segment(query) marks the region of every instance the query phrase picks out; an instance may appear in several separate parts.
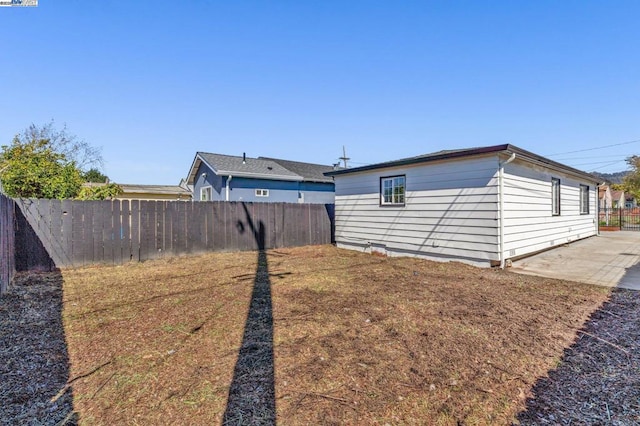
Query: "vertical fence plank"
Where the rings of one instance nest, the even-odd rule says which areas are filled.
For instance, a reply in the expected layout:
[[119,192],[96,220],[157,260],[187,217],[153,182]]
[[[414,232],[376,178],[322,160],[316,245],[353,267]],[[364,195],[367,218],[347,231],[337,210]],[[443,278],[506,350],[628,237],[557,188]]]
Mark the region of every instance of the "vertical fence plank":
[[131,210],[130,217],[130,229],[131,251],[131,260],[136,261],[140,261],[140,212],[139,208],[140,202],[139,200],[132,200],[130,206]]
[[211,252],[214,248],[215,231],[214,224],[214,202],[201,202],[205,210],[206,234],[206,250]]
[[166,202],[162,201],[155,201],[155,240],[154,249],[156,256],[161,258],[165,256],[165,252],[166,248],[164,242],[164,229],[165,213]]
[[[155,240],[154,230],[155,232],[155,217],[155,206],[149,201],[140,201],[140,261],[151,259],[153,255],[151,247],[151,239]],[[152,206],[154,207],[154,211],[152,213]]]
[[120,211],[121,213],[120,218],[121,236],[120,234],[121,242],[121,257],[122,263],[126,263],[130,261],[132,257],[131,250],[130,227],[130,215],[129,200],[121,200]]
[[71,266],[75,267],[84,266],[84,237],[83,233],[84,213],[85,203],[78,201],[71,202],[70,210],[66,210],[68,215],[71,219]]
[[82,265],[89,265],[95,263],[93,251],[93,231],[92,227],[93,223],[93,210],[89,201],[80,203],[83,207],[83,213],[84,219],[82,225],[82,234],[83,256]]
[[112,226],[112,230],[113,256],[113,264],[119,265],[122,264],[122,232],[123,232],[121,224],[121,207],[120,200],[112,200],[111,203]]
[[213,239],[213,251],[222,251],[227,246],[226,239],[226,232],[224,226],[224,214],[225,216],[224,206],[225,202],[215,201],[211,202],[212,206],[213,226],[212,224],[214,234]]
[[112,201],[100,201],[102,214],[103,230],[103,237],[104,259],[105,263],[110,264],[114,264],[115,238],[115,232],[113,218]]
[[16,237],[14,223],[15,223],[16,207],[15,202],[2,194],[0,194],[0,294],[4,293],[8,290],[16,271],[15,264],[15,239]]

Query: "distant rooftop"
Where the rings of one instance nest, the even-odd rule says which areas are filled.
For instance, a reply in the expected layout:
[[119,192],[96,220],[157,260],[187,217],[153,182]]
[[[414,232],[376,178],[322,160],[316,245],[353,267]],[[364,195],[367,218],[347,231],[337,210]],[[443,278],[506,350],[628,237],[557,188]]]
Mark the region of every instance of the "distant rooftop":
[[332,183],[333,179],[324,175],[325,172],[336,170],[331,166],[265,157],[254,158],[246,156],[235,156],[202,152],[197,152],[187,180],[187,184],[193,184],[200,162],[206,163],[217,175],[282,180],[296,181],[325,182]]

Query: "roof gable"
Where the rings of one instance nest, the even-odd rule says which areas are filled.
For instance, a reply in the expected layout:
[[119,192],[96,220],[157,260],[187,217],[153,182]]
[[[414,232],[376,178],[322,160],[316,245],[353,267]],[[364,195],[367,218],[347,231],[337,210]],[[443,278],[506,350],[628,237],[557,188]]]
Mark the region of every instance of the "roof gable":
[[244,156],[234,156],[219,154],[201,152],[197,152],[189,173],[187,181],[188,184],[193,184],[195,180],[195,176],[200,165],[204,163],[218,175],[225,176],[233,176],[277,180],[298,181],[302,180],[302,177],[271,160],[251,158]]

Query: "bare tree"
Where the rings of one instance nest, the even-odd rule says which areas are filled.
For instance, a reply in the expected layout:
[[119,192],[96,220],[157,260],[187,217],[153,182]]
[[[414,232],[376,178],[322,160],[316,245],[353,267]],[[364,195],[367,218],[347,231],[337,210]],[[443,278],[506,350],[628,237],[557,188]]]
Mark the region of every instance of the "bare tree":
[[32,124],[20,134],[16,136],[19,141],[25,144],[32,141],[37,141],[48,140],[53,151],[64,156],[67,161],[73,162],[80,170],[85,171],[93,167],[101,169],[104,163],[101,152],[101,148],[92,146],[87,142],[68,132],[66,124],[64,124],[61,130],[56,130],[53,119],[49,123],[39,126]]

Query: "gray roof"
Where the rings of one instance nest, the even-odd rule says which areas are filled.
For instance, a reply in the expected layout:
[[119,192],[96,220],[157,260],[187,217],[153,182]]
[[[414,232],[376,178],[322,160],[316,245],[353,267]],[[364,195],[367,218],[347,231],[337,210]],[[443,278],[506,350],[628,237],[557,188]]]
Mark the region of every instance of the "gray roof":
[[333,166],[329,166],[309,163],[294,161],[263,157],[258,157],[261,159],[269,160],[277,163],[290,171],[295,173],[303,178],[304,181],[319,182],[333,182],[332,178],[324,175],[324,173],[335,170]]
[[353,168],[337,170],[325,173],[328,176],[333,176],[364,171],[418,164],[441,160],[446,160],[501,152],[507,154],[514,154],[519,158],[554,169],[573,174],[594,182],[599,182],[598,178],[588,173],[557,162],[525,150],[510,144],[505,144],[501,145],[464,149],[446,150],[418,156]]
[[197,152],[187,179],[187,184],[194,184],[198,168],[202,162],[209,166],[217,175],[256,178],[278,180],[320,182],[333,182],[332,178],[324,175],[324,173],[335,169],[331,166],[262,157],[255,158],[239,156],[234,156],[202,152]]
[[273,161],[259,158],[254,158],[238,156],[233,156],[210,153],[198,152],[197,155],[203,160],[219,175],[233,175],[249,177],[255,177],[288,180],[301,180],[300,176],[293,172],[288,170],[277,163]]

